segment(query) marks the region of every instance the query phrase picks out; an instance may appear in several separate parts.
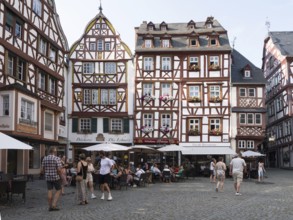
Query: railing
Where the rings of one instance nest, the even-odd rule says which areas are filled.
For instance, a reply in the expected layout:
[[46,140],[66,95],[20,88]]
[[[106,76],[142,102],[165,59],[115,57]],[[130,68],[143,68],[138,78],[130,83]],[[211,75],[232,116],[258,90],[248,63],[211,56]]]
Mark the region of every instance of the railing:
[[37,122],[35,121],[33,121],[29,119],[19,118],[19,123],[28,125],[33,126],[37,126]]

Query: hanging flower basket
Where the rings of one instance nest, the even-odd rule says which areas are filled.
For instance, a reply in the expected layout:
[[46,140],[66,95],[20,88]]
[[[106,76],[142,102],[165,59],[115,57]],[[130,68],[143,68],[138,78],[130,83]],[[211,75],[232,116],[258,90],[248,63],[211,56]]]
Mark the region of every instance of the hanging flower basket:
[[155,97],[153,97],[150,95],[144,95],[143,97],[142,95],[142,100],[148,103],[149,102],[155,100]]
[[172,101],[174,98],[173,97],[168,95],[163,95],[165,96],[161,96],[159,97],[160,101],[169,102],[167,101]]
[[141,129],[142,132],[146,134],[151,133],[154,129],[151,127],[149,127],[143,126]]
[[169,127],[164,126],[160,128],[160,131],[165,134],[169,133],[172,129]]
[[188,101],[191,102],[199,102],[202,100],[198,97],[194,96],[190,97],[189,97]]

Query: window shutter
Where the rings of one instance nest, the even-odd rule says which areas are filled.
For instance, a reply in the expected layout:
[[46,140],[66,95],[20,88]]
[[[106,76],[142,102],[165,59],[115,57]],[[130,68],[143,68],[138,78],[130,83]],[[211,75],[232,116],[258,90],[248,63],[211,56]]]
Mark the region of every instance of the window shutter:
[[91,121],[91,132],[96,133],[97,131],[97,118],[92,118]]
[[125,133],[129,133],[129,119],[127,118],[128,119],[123,119],[123,132]]
[[74,133],[78,132],[78,118],[72,118],[72,132]]
[[104,133],[108,133],[109,131],[109,119],[107,118],[103,118],[103,131]]

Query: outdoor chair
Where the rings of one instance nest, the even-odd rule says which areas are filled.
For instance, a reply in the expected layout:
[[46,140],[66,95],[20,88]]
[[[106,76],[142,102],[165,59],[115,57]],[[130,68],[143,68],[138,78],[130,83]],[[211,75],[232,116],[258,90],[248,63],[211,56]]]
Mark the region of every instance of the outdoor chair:
[[140,176],[138,183],[138,186],[145,186],[147,181],[147,173],[142,173]]
[[126,174],[122,174],[124,175],[120,176],[118,184],[120,191],[123,186],[126,188],[126,191],[128,187],[127,178],[128,175]]
[[163,177],[163,181],[166,182],[171,182],[171,172],[169,171],[163,171],[162,175]]
[[24,180],[20,180],[18,181],[12,181],[11,184],[10,195],[10,199],[12,202],[12,198],[13,194],[22,194],[22,198],[24,203],[26,200],[26,182],[28,181]]
[[9,192],[8,182],[4,181],[1,181],[0,184],[0,197],[3,197],[1,196],[6,195],[7,197],[7,201],[9,198],[8,190]]

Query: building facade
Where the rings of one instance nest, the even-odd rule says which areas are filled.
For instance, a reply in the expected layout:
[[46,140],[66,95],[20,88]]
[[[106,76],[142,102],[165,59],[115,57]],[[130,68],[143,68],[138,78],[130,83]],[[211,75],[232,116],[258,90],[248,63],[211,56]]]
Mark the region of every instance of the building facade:
[[[190,148],[188,154],[197,154],[211,147],[230,147],[230,59],[231,49],[226,31],[214,17],[208,17],[205,22],[197,22],[191,21],[184,23],[164,23],[156,24],[144,22],[136,28],[135,69],[136,73],[135,78],[134,136],[134,143],[151,145],[156,147],[168,144],[178,144]],[[217,148],[213,153],[217,154]]]
[[266,81],[263,75],[262,70],[256,67],[240,53],[236,50],[233,49],[231,59],[232,60],[231,67],[231,139],[231,144],[233,149],[238,153],[248,150],[257,151],[264,153],[264,146],[263,144],[266,136],[265,134],[266,118],[265,95],[265,91]]
[[293,158],[292,125],[292,110],[293,72],[293,45],[292,47],[293,32],[269,32],[268,36],[265,40],[263,50],[263,61],[262,68],[267,81],[266,92],[267,120],[266,131],[268,138],[266,153],[268,157],[270,167],[293,168]]
[[65,53],[68,49],[66,38],[61,27],[53,0],[42,1],[38,0],[26,1],[12,1],[6,0],[0,2],[0,15],[1,19],[0,30],[0,119],[0,130],[16,138],[33,146],[34,150],[29,151],[15,150],[0,150],[0,156],[1,160],[0,167],[3,172],[18,174],[32,174],[40,172],[41,157],[45,154],[47,147],[52,146],[57,146],[61,152],[65,152],[66,140],[67,135],[65,127],[66,123],[65,92],[65,84],[67,69],[65,59]]
[[108,19],[104,16],[101,7],[98,15],[89,22],[82,37],[74,43],[70,50],[70,75],[68,83],[73,86],[70,95],[72,97],[69,118],[70,116],[70,147],[69,156],[76,157],[82,150],[82,148],[106,141],[119,144],[131,145],[133,136],[132,122],[133,114],[133,68],[132,55],[127,45],[123,42],[113,26]]

